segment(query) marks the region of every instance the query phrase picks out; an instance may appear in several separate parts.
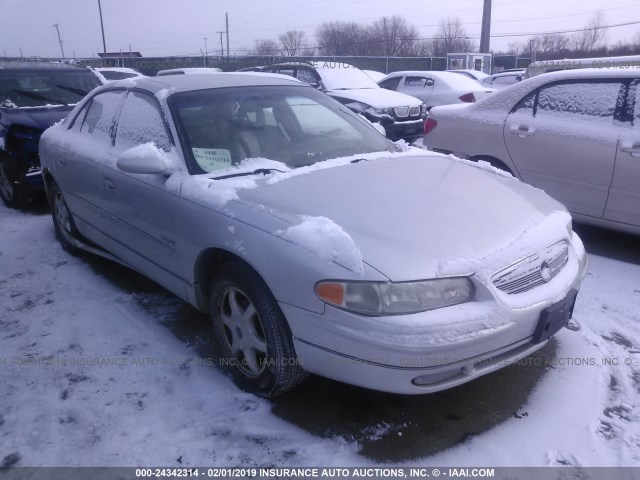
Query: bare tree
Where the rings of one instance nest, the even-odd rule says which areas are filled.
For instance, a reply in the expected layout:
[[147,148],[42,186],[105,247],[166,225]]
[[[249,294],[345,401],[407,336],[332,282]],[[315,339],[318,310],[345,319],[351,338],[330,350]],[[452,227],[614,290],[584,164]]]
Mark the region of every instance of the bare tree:
[[567,36],[560,33],[554,33],[550,34],[546,34],[541,36],[536,39],[536,50],[542,59],[546,59],[559,58],[563,56],[566,56],[569,51],[571,39]]
[[280,48],[279,44],[275,41],[270,39],[256,39],[254,49],[256,55],[269,56],[276,55],[280,54]]
[[591,17],[584,30],[575,33],[571,41],[574,50],[578,53],[584,54],[592,51],[598,48],[605,41],[606,33],[604,26],[604,15],[600,10]]
[[508,43],[507,53],[513,55],[518,56],[520,55],[528,49],[528,45],[525,43],[517,41],[516,41]]
[[366,29],[357,23],[353,22],[334,21],[324,23],[319,26],[316,32],[319,54],[322,55],[338,55],[342,56],[351,55],[366,55],[368,52],[367,40],[368,41]]
[[281,44],[283,53],[288,56],[295,56],[301,53],[302,50],[305,46],[305,32],[300,30],[290,30],[279,36],[279,40]]
[[378,20],[369,28],[370,42],[379,55],[390,56],[412,56],[417,55],[420,48],[419,33],[415,26],[411,25],[402,17],[398,15],[390,17],[383,17]]
[[432,42],[432,52],[434,56],[445,57],[447,53],[464,52],[472,52],[475,48],[474,43],[468,36],[462,25],[462,20],[458,17],[452,18],[450,17],[445,20],[441,20],[438,28]]

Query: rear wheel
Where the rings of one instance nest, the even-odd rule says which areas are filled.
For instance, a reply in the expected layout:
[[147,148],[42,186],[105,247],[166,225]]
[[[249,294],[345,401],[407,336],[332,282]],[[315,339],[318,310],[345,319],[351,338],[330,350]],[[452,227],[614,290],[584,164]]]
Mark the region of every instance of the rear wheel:
[[299,363],[296,356],[291,332],[282,311],[265,283],[255,271],[242,262],[234,261],[222,266],[213,282],[211,293],[211,313],[214,335],[218,349],[220,364],[225,367],[239,387],[258,395],[270,398],[279,395],[296,386],[306,378],[306,374]]
[[71,253],[75,253],[79,250],[71,243],[70,238],[78,238],[79,235],[70,212],[65,201],[61,191],[55,181],[52,181],[49,191],[49,199],[56,237],[64,249]]
[[11,208],[22,209],[28,208],[31,203],[31,197],[29,189],[26,183],[25,172],[22,171],[11,162],[4,159],[0,161],[0,195],[5,205]]

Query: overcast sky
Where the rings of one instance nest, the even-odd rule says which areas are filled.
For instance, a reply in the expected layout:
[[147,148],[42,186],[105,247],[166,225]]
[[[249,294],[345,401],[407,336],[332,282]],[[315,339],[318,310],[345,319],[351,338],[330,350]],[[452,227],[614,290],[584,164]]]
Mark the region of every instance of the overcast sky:
[[[107,51],[129,50],[129,46],[145,56],[181,55],[197,54],[205,48],[205,36],[209,53],[220,51],[220,36],[216,32],[224,30],[225,11],[229,13],[231,53],[240,54],[253,47],[255,38],[276,38],[286,30],[304,30],[310,42],[315,43],[315,28],[324,21],[345,20],[368,24],[381,17],[400,14],[416,26],[424,38],[434,35],[439,19],[457,16],[461,18],[468,34],[479,43],[483,0],[450,0],[446,2],[430,0],[280,0],[273,2],[262,0],[102,0]],[[0,55],[19,56],[21,48],[24,56],[60,57],[60,48],[54,24],[58,23],[66,57],[91,57],[103,50],[97,0],[0,0]],[[492,31],[491,47],[495,50],[506,49],[510,42],[527,39],[527,36],[498,36],[508,34],[523,34],[578,29],[584,27],[595,11],[602,10],[607,25],[640,21],[640,1],[634,0],[493,0]],[[640,29],[638,24],[607,29],[608,43],[631,39]]]

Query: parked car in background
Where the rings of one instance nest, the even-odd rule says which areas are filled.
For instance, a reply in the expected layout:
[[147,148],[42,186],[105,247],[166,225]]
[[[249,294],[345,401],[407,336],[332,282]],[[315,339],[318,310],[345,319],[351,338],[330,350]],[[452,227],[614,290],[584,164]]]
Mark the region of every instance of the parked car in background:
[[427,109],[440,105],[444,105],[456,103],[466,103],[478,101],[494,91],[489,88],[484,88],[475,81],[464,76],[450,72],[436,71],[402,71],[391,73],[378,82],[379,86],[386,89],[410,95],[419,99],[425,104]]
[[484,102],[474,105],[439,107],[432,109],[425,127],[424,145],[432,150],[449,153],[474,160],[485,160],[542,189],[563,203],[578,221],[636,234],[640,233],[640,75],[636,70],[582,69],[549,73],[531,78],[494,94]]
[[157,76],[171,75],[194,74],[209,74],[223,71],[219,68],[207,68],[203,67],[201,68],[178,68],[161,70],[157,72]]
[[525,70],[523,69],[521,70],[515,70],[498,73],[489,76],[481,80],[480,84],[486,87],[492,88],[498,90],[514,84],[520,82],[524,78]]
[[265,75],[219,74],[146,78],[116,82],[99,89],[79,104],[66,121],[51,128],[41,138],[41,156],[56,234],[65,249],[83,248],[132,267],[210,315],[220,361],[241,388],[269,398],[295,387],[310,372],[367,388],[406,394],[421,394],[450,388],[507,365],[539,349],[568,322],[588,261],[565,208],[545,194],[513,178],[454,159],[420,150],[402,152],[352,112],[324,94],[297,81]]
[[36,194],[44,188],[40,170],[38,151],[38,144],[43,131],[66,116],[73,107],[77,103],[90,91],[102,83],[90,69],[63,63],[25,62],[0,62],[0,197],[7,206],[15,208],[27,208],[32,202]]
[[385,129],[387,137],[393,140],[403,139],[410,142],[421,137],[426,113],[426,107],[419,99],[403,94],[382,89],[367,75],[363,71],[348,64],[333,62],[318,62],[314,64],[302,62],[292,62],[272,65],[265,67],[264,71],[289,75],[322,91],[346,106],[353,111],[362,115],[373,123],[380,123]]
[[478,70],[468,69],[457,69],[453,70],[446,70],[449,72],[466,76],[476,81],[480,81],[489,76],[488,74]]
[[386,76],[386,75],[387,74],[372,70],[361,70],[368,76],[376,83],[380,80]]
[[143,74],[136,70],[131,68],[119,67],[101,67],[99,68],[95,68],[94,70],[104,77],[105,81],[112,81],[143,76]]
[[593,58],[582,58],[547,60],[533,62],[527,68],[525,74],[525,78],[529,78],[543,73],[571,69],[596,68],[619,68],[636,69],[640,68],[640,55],[631,55],[629,56],[597,57]]

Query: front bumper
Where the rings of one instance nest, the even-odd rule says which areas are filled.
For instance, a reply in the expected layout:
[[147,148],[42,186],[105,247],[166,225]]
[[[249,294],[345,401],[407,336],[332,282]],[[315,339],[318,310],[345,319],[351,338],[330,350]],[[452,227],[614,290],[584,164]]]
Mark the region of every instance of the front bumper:
[[564,272],[549,283],[546,287],[554,286],[554,295],[526,306],[520,305],[516,307],[508,301],[501,301],[505,294],[490,286],[477,284],[478,280],[470,277],[476,284],[476,301],[451,307],[410,315],[382,317],[365,317],[327,306],[323,315],[290,305],[280,304],[291,326],[298,360],[307,371],[350,384],[381,391],[404,394],[423,394],[448,389],[509,365],[531,354],[545,345],[548,340],[533,343],[543,312],[578,288],[588,269],[588,260],[578,236]]

